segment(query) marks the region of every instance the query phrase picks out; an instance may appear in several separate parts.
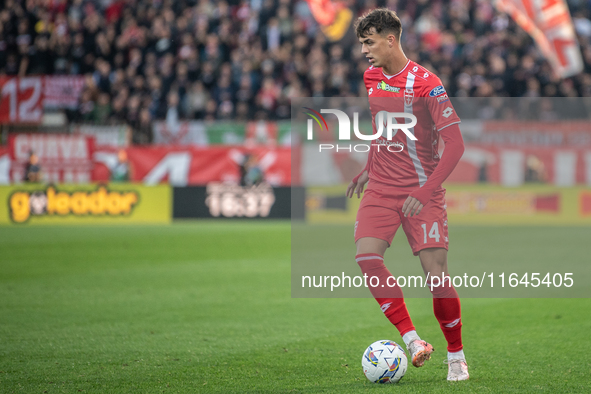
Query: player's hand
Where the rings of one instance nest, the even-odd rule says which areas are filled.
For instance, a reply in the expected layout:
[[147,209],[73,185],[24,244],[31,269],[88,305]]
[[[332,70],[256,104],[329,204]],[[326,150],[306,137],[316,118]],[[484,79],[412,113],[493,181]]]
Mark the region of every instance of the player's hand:
[[409,196],[406,200],[403,205],[402,211],[405,217],[412,216],[410,217],[415,216],[419,214],[423,208],[423,204],[417,199],[415,197]]
[[365,183],[369,180],[368,172],[366,169],[359,177],[357,183],[355,183],[351,181],[347,188],[346,195],[347,197],[352,198],[354,194],[357,194],[358,198],[360,198],[360,195],[363,191]]

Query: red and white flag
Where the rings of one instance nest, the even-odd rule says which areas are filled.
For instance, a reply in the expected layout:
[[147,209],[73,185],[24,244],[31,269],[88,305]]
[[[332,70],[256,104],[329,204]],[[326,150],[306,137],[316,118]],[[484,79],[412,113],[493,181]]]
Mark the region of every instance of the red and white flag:
[[583,62],[571,17],[565,0],[496,0],[495,5],[498,10],[506,13],[535,40],[541,51],[553,68],[556,75],[562,78],[566,78],[579,73],[583,70]]

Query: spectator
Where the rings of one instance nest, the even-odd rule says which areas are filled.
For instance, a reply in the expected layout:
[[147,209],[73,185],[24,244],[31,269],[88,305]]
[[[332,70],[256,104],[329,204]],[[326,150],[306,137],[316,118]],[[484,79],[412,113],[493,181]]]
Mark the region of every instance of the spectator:
[[206,105],[210,97],[208,92],[205,89],[202,82],[198,81],[192,85],[191,89],[188,94],[187,100],[188,106],[188,112],[190,116],[196,119],[203,118],[206,106]]
[[151,144],[153,140],[152,121],[152,117],[150,111],[146,108],[141,108],[139,115],[139,121],[137,125],[133,130],[132,139],[133,144],[138,144],[142,145]]
[[127,152],[123,149],[118,151],[118,159],[116,165],[111,169],[110,180],[114,182],[128,182],[131,177],[131,171],[130,164],[128,160]]
[[90,116],[90,120],[95,123],[100,124],[105,124],[109,118],[111,111],[110,97],[108,93],[102,92],[98,95],[97,102],[92,111]]
[[32,150],[29,155],[29,159],[25,166],[25,170],[24,181],[27,182],[41,182],[41,168],[38,157]]
[[[264,113],[266,118],[279,119],[290,117],[289,98],[301,96],[364,95],[365,90],[360,76],[368,66],[357,45],[330,43],[312,17],[307,3],[302,0],[217,1],[207,0],[172,2],[72,0],[68,2],[6,0],[0,14],[0,73],[7,75],[43,74],[65,74],[92,75],[94,87],[88,83],[72,120],[126,122],[136,130],[148,109],[151,119],[167,118],[170,91],[178,96],[177,110],[180,117],[211,120],[236,117],[251,120]],[[396,8],[405,25],[403,48],[409,57],[427,66],[440,76],[450,96],[546,96],[575,97],[591,95],[591,12],[584,1],[568,0],[584,61],[584,73],[564,80],[556,78],[532,39],[507,16],[495,11],[490,2],[473,0],[407,1],[370,0],[346,2],[356,16],[373,7],[385,5]]]

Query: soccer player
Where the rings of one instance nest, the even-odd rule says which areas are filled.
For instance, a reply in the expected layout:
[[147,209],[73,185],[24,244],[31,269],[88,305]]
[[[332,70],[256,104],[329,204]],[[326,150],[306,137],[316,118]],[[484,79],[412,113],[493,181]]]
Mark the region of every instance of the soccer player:
[[[370,181],[362,199],[355,223],[356,260],[365,275],[379,277],[381,285],[386,283],[391,274],[384,264],[384,253],[391,243],[398,228],[402,225],[414,255],[418,255],[433,297],[433,310],[448,344],[448,381],[468,380],[469,376],[462,345],[460,303],[458,295],[449,278],[447,270],[448,237],[445,192],[441,185],[453,170],[463,154],[464,146],[459,127],[460,121],[438,77],[405,56],[400,43],[402,28],[400,20],[395,12],[387,9],[376,9],[357,19],[356,30],[362,52],[372,65],[364,72],[364,80],[368,94],[373,121],[374,134],[386,123],[387,113],[403,113],[415,115],[418,123],[406,133],[398,130],[389,141],[384,134],[372,142],[366,167],[349,185],[346,192],[350,199],[355,193],[359,199],[365,184]],[[430,357],[434,347],[419,337],[407,310],[401,287],[369,287],[383,313],[399,331],[415,366],[420,368]],[[439,158],[438,145],[440,135],[445,143],[444,153]],[[447,277],[439,286],[432,277]],[[396,118],[396,123],[410,123],[408,118]]]

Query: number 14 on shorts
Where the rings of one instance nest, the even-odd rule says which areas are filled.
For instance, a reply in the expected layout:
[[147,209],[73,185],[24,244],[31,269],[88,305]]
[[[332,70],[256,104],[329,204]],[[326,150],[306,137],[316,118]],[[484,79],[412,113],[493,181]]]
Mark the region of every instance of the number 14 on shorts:
[[428,240],[428,237],[435,240],[435,242],[440,242],[440,234],[439,229],[438,222],[433,222],[431,228],[427,234],[427,224],[422,224],[421,227],[423,228],[424,238],[424,244],[427,244]]

